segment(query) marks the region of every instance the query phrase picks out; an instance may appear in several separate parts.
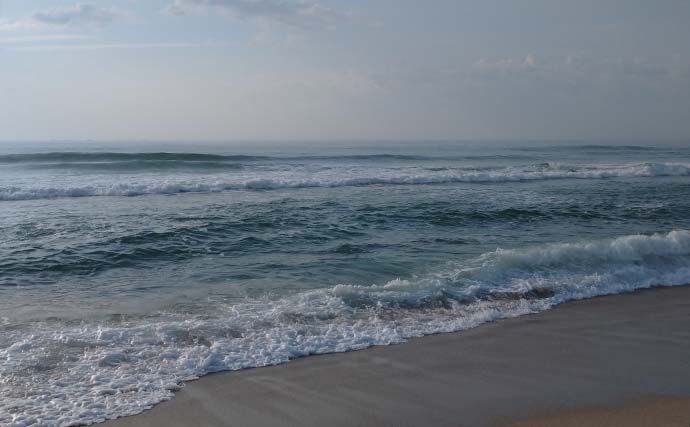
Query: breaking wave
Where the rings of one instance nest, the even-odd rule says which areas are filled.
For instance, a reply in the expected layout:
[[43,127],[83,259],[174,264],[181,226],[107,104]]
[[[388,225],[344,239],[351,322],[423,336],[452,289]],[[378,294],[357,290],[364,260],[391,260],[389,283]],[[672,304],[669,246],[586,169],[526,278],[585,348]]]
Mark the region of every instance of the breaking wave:
[[178,153],[164,152],[142,153],[94,152],[49,152],[47,153],[17,154],[0,155],[0,163],[42,163],[65,164],[85,162],[105,163],[110,162],[222,162],[245,162],[273,160],[277,161],[286,160],[370,160],[419,160],[432,159],[432,157],[412,155],[390,154],[366,154],[323,156],[325,155],[277,156],[247,155],[230,155],[195,153]]
[[46,153],[16,154],[0,155],[0,163],[40,163],[51,162],[55,163],[62,162],[112,162],[135,161],[205,162],[220,161],[247,161],[267,159],[269,157],[259,156],[235,155],[220,155],[197,153],[169,153],[165,152],[151,153],[126,153],[104,152],[50,152]]
[[0,424],[53,426],[86,423],[137,413],[161,401],[169,399],[182,382],[213,372],[278,364],[302,356],[360,349],[375,345],[385,345],[428,334],[464,330],[494,320],[543,311],[565,301],[625,292],[657,285],[679,285],[690,283],[690,231],[677,230],[662,234],[632,235],[597,241],[553,244],[521,249],[498,249],[462,263],[450,263],[440,271],[372,286],[339,285],[329,288],[297,293],[277,299],[261,298],[233,302],[209,300],[196,312],[188,306],[180,313],[173,310],[136,317],[116,315],[97,321],[71,322],[51,318],[32,325],[30,334],[7,318],[0,325],[0,396]]
[[24,200],[69,197],[104,196],[131,196],[196,192],[201,193],[235,190],[266,190],[294,188],[394,185],[419,185],[461,183],[496,183],[564,179],[591,179],[684,176],[690,176],[690,164],[680,163],[648,163],[622,165],[585,165],[573,166],[554,163],[546,163],[521,167],[450,168],[436,167],[430,168],[420,167],[376,168],[356,166],[324,167],[313,170],[303,167],[294,167],[221,174],[186,174],[158,176],[136,176],[126,175],[100,176],[95,183],[84,185],[85,178],[80,179],[78,185],[72,180],[61,182],[59,177],[51,180],[50,185],[29,184],[25,185],[0,186],[0,200]]

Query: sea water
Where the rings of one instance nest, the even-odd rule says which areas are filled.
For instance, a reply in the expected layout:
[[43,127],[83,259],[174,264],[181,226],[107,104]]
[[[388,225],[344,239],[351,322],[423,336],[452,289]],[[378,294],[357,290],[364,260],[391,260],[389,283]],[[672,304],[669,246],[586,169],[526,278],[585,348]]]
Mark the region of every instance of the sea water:
[[225,144],[55,143],[7,144],[0,148],[0,425],[60,426],[94,422],[139,412],[167,399],[187,381],[211,372],[279,364],[297,357],[390,344],[426,334],[465,330],[489,321],[546,310],[561,302],[661,285],[690,284],[690,149],[687,144],[479,143],[343,143]]

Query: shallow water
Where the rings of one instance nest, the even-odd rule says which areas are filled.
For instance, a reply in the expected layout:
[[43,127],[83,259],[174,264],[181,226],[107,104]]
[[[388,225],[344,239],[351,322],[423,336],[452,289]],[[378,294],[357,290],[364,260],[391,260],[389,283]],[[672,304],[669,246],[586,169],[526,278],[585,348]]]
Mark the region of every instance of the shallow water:
[[281,363],[295,357],[400,342],[415,335],[466,329],[491,320],[544,310],[564,301],[658,285],[690,283],[690,156],[690,148],[682,145],[510,144],[431,144],[203,146],[54,144],[5,146],[0,155],[0,424],[66,425],[77,422],[86,423],[138,412],[171,396],[183,381],[211,372]]

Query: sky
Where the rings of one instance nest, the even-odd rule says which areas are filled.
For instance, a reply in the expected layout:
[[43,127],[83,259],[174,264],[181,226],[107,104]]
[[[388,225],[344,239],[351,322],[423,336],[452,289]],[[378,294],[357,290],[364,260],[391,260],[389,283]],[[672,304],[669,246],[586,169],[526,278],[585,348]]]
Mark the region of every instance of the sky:
[[684,0],[241,0],[111,0],[83,2],[64,0],[0,0],[0,141],[91,140],[171,140],[178,141],[291,140],[690,140],[690,1]]

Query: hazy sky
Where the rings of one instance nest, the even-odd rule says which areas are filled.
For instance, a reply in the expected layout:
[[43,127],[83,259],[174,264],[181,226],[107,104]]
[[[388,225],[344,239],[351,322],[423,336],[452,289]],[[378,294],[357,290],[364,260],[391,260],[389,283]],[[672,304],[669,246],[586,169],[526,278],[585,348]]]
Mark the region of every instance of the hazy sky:
[[686,0],[523,0],[118,0],[83,2],[63,0],[0,0],[0,140],[97,139],[113,140],[392,139],[690,139],[690,1]]

